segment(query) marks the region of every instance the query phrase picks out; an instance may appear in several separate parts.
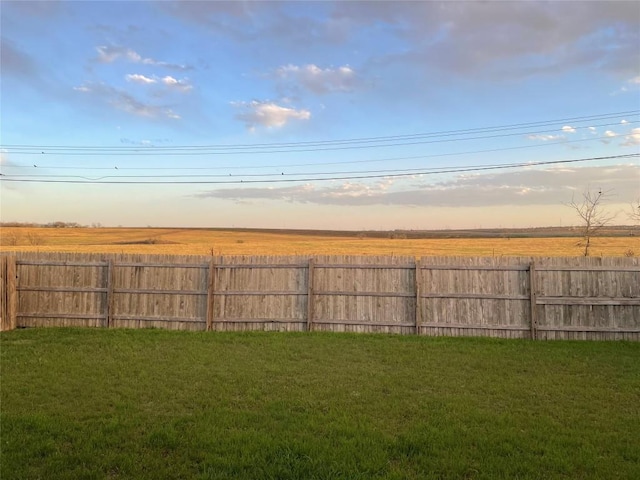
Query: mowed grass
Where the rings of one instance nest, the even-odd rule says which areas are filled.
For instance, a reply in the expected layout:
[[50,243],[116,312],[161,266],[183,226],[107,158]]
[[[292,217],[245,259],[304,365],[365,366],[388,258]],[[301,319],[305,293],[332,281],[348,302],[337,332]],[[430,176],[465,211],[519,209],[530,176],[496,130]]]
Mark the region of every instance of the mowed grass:
[[[20,251],[110,253],[221,255],[352,255],[440,256],[444,255],[483,256],[581,256],[583,251],[578,237],[529,238],[464,238],[398,239],[349,236],[311,235],[281,232],[229,231],[198,229],[120,228],[48,228],[2,227],[0,231],[0,252]],[[620,237],[596,237],[592,239],[591,256],[621,256],[630,254],[640,255],[640,235]]]
[[202,333],[149,330],[33,329],[1,333],[1,478],[92,479],[110,478],[145,479],[441,479],[640,478],[640,344],[619,342],[554,342],[372,335],[257,333]]

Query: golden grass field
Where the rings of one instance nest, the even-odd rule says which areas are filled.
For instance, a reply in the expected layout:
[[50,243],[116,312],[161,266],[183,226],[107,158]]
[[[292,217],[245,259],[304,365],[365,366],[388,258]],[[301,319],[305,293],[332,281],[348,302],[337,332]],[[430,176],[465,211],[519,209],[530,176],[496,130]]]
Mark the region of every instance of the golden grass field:
[[[61,228],[1,227],[0,232],[0,252],[25,251],[60,252],[167,254],[186,255],[307,255],[333,254],[338,255],[453,256],[580,256],[583,250],[578,244],[581,239],[574,237],[530,238],[451,238],[406,239],[372,238],[354,233],[350,235],[337,235],[305,233],[191,229],[147,228]],[[592,238],[591,256],[621,256],[633,254],[640,257],[640,235]]]

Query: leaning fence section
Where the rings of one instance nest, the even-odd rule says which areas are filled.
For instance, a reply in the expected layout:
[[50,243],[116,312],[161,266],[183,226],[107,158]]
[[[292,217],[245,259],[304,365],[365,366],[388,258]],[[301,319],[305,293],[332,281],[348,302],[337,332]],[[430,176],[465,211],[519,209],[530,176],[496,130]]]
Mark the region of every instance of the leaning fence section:
[[358,332],[378,332],[404,334],[545,339],[617,339],[640,340],[640,261],[635,258],[426,257],[319,256],[315,257],[248,256],[224,257],[143,255],[43,254],[31,252],[0,257],[0,329],[9,330],[16,327],[73,326],[108,328],[163,328],[185,330],[243,331],[252,330]]

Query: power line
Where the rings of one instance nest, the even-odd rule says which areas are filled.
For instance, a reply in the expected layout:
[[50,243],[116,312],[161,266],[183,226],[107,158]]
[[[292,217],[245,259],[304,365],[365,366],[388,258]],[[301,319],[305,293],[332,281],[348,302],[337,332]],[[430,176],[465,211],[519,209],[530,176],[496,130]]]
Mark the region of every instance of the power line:
[[451,173],[475,172],[481,171],[564,164],[639,157],[638,153],[630,154],[600,157],[591,157],[578,159],[517,163],[497,165],[449,168],[435,171],[428,169],[406,173],[390,173],[337,176],[322,178],[282,178],[267,180],[229,180],[223,181],[219,180],[159,181],[103,181],[79,180],[20,179],[12,178],[0,175],[0,181],[22,183],[48,183],[71,184],[136,185],[154,185],[165,184],[187,185],[210,184],[252,184],[326,181],[343,180],[357,180],[381,178],[394,178]]
[[[569,122],[581,122],[603,120],[638,114],[640,110],[632,110],[618,113],[566,118],[557,120],[458,130],[382,137],[372,137],[356,139],[285,143],[261,144],[211,145],[132,147],[80,146],[64,145],[2,145],[1,147],[13,154],[30,154],[100,156],[209,155],[236,154],[294,153],[371,148],[381,148],[456,141],[479,140],[511,136],[544,134],[556,132],[558,129],[504,133],[500,132],[553,125]],[[603,127],[617,125],[619,122],[594,125],[572,127],[573,129]],[[468,135],[485,134],[489,135],[468,137]],[[626,123],[639,123],[635,121]]]
[[[601,136],[584,139],[565,140],[553,142],[547,142],[536,144],[458,152],[398,157],[390,157],[378,159],[353,160],[343,161],[284,164],[262,165],[251,166],[252,169],[281,169],[297,167],[343,165],[417,160],[484,153],[491,153],[561,145],[576,143],[583,143],[601,140],[611,140],[612,137]],[[138,167],[129,167],[117,165],[106,167],[63,166],[40,164],[25,165],[21,164],[6,164],[1,167],[7,169],[29,169],[33,168],[55,170],[106,170],[111,171],[116,170],[123,171],[130,170],[153,171],[165,170],[174,171],[203,171],[226,170],[238,170],[247,169],[247,166],[231,165],[224,165],[212,167],[152,167],[148,166]]]
[[[474,133],[487,130],[499,130],[556,124],[572,121],[602,120],[607,118],[639,114],[640,110],[624,111],[604,114],[563,118],[559,119],[484,127],[435,132],[388,136],[368,137],[334,140],[299,142],[251,144],[225,144],[169,146],[143,146],[143,148],[168,149],[185,148],[241,148],[264,147],[277,147],[307,145],[313,145],[367,141],[380,141],[427,136],[441,136],[453,134],[462,134],[470,132]],[[129,150],[139,150],[141,147],[127,147],[119,146],[115,147],[101,146],[44,145],[26,145],[4,145],[4,147],[51,148],[104,149]]]

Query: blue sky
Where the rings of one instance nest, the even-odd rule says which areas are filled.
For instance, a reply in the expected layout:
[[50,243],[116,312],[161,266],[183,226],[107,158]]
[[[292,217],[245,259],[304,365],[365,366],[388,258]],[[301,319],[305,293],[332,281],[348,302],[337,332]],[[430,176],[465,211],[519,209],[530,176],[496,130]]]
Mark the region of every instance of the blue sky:
[[624,211],[640,197],[640,159],[640,128],[640,7],[637,2],[142,2],[1,2],[1,221],[100,223],[104,225],[348,229],[413,229],[546,226],[578,224],[576,214],[564,205],[590,188],[611,192],[607,206],[621,224],[630,222]]

